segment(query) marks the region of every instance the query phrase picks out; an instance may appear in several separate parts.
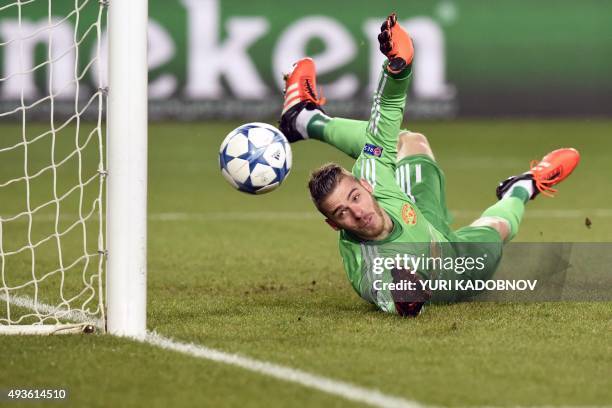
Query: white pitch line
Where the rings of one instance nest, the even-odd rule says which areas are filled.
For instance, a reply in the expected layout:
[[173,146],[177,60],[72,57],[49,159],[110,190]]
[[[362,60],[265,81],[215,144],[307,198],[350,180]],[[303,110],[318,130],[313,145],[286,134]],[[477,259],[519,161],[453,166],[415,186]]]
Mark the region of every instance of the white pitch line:
[[265,375],[284,381],[292,382],[349,400],[370,405],[375,407],[404,408],[420,408],[425,406],[413,401],[406,400],[398,397],[386,395],[377,390],[365,388],[345,382],[336,380],[288,367],[229,353],[224,352],[198,345],[178,342],[150,332],[146,337],[144,342],[166,349],[172,350],[196,357],[236,366],[251,371]]
[[286,212],[281,211],[277,212],[214,212],[192,213],[179,212],[165,213],[151,213],[148,218],[152,221],[223,221],[234,220],[238,221],[275,220],[304,220],[323,219],[323,216],[315,212],[302,211]]
[[[524,215],[525,218],[560,218],[564,219],[569,218],[574,218],[587,217],[594,218],[598,217],[605,218],[612,217],[612,209],[603,208],[593,209],[569,209],[547,210],[540,209],[531,211],[527,205]],[[460,210],[456,211],[450,210],[451,214],[460,217],[478,217],[483,212],[478,212],[466,210]]]
[[[51,316],[55,316],[59,319],[66,319],[78,323],[86,323],[91,324],[101,329],[104,325],[102,320],[89,315],[78,309],[73,309],[68,311],[64,310],[59,307],[49,305],[35,301],[29,297],[12,295],[8,302],[16,306],[32,310],[44,315]],[[0,293],[0,301],[7,301],[7,295],[4,293]]]
[[[302,220],[323,219],[323,216],[315,212],[302,211],[288,212],[215,212],[193,213],[176,212],[174,213],[151,213],[148,220],[155,221],[230,221],[232,220],[241,221],[278,220]],[[612,209],[601,208],[597,209],[577,209],[555,210],[532,210],[526,209],[524,218],[559,218],[563,219],[570,218],[588,217],[593,218],[599,217],[604,218],[612,217]],[[482,213],[482,211],[463,210],[450,210],[451,214],[457,217],[464,218],[478,218]]]
[[[361,387],[347,382],[336,380],[297,369],[218,350],[191,343],[185,343],[173,340],[153,332],[147,332],[146,336],[141,339],[125,338],[195,357],[234,366],[283,381],[294,383],[355,402],[382,408],[423,408],[426,407],[418,402],[384,394],[378,390]],[[34,302],[31,298],[20,296],[11,296],[9,302],[17,306],[39,311],[48,315],[59,313],[65,318],[80,323],[89,323],[103,329],[103,322],[99,319],[94,319],[78,310],[74,310],[65,314],[56,307],[50,305]],[[6,294],[0,294],[0,300],[6,301]]]
[[[215,221],[264,221],[287,220],[294,221],[323,219],[323,216],[313,211],[280,211],[276,212],[270,211],[253,212],[241,211],[230,211],[226,212],[173,212],[149,213],[148,220],[158,222],[195,222],[200,221],[204,222]],[[579,209],[537,210],[531,210],[527,207],[524,218],[553,219],[563,219],[587,217],[592,218],[612,218],[612,208]],[[458,218],[478,218],[483,211],[463,210],[450,210],[451,214]],[[34,222],[55,222],[55,214],[34,215]],[[62,214],[59,220],[76,220],[79,216],[75,214]],[[27,222],[29,218],[25,215],[10,222]]]

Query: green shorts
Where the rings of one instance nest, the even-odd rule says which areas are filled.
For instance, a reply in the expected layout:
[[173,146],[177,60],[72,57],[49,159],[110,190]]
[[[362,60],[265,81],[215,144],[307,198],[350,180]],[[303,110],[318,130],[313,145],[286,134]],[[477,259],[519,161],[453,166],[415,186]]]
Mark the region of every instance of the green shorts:
[[[503,242],[498,232],[491,227],[479,226],[480,227],[466,226],[453,231],[451,226],[452,218],[446,205],[445,186],[445,177],[443,172],[435,161],[425,154],[406,156],[396,164],[396,180],[402,189],[415,203],[421,212],[433,226],[447,238],[456,256],[476,258],[485,256],[487,260],[487,267],[477,273],[469,273],[459,276],[446,276],[445,279],[479,279],[486,280],[491,278],[497,268],[501,259]],[[454,293],[440,293],[434,301],[456,301],[474,294],[453,292]]]
[[436,162],[426,154],[418,154],[404,157],[396,164],[396,181],[402,189],[415,203],[421,212],[435,228],[451,241],[459,241],[497,243],[502,241],[499,235],[492,227],[475,227],[467,226],[452,232],[452,217],[446,205],[445,184],[445,175]]

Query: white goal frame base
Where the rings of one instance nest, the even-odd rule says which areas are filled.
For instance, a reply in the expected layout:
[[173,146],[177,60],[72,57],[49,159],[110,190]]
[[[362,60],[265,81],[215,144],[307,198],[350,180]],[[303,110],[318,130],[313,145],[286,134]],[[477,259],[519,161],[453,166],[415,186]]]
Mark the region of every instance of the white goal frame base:
[[78,324],[67,324],[45,325],[0,325],[0,335],[47,335],[70,334],[91,333],[95,333],[95,326],[88,323],[80,323]]

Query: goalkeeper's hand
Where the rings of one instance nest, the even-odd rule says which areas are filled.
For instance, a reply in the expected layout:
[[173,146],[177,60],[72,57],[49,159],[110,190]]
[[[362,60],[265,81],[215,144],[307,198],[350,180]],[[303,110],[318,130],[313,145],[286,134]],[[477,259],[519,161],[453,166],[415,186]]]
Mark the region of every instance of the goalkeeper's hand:
[[412,282],[413,286],[413,290],[394,290],[390,292],[394,301],[396,311],[400,316],[409,317],[416,317],[421,313],[426,302],[431,298],[432,294],[430,290],[425,290],[420,283],[422,280],[418,273],[409,270],[399,269],[391,269],[391,275],[394,283]]
[[414,51],[413,44],[411,39],[407,32],[398,24],[396,14],[392,13],[381,26],[381,32],[378,36],[379,46],[381,51],[389,60],[387,70],[392,73],[399,73],[413,62]]

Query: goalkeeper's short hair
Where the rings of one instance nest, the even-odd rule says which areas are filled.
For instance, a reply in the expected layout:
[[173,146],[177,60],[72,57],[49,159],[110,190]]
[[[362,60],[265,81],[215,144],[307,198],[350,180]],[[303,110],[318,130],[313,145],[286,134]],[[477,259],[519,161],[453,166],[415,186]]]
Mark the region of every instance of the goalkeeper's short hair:
[[317,169],[312,172],[308,185],[312,201],[320,212],[326,215],[321,207],[323,201],[331,194],[343,177],[350,177],[357,180],[351,173],[336,163],[328,163]]

